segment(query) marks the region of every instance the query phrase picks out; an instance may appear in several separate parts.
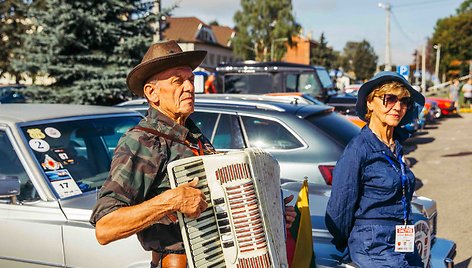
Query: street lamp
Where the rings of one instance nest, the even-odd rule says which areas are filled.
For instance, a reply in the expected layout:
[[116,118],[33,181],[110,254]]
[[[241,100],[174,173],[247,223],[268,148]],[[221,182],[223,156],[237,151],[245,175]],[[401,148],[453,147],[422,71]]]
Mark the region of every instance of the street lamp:
[[441,44],[437,44],[432,47],[437,50],[436,53],[436,59],[435,72],[435,76],[438,82],[439,83],[440,83],[439,74],[439,70],[440,56]]
[[378,3],[378,7],[386,10],[386,41],[385,60],[385,71],[391,71],[392,68],[391,63],[390,41],[390,17],[391,7],[390,3],[385,3],[387,4],[382,3]]
[[276,38],[278,39],[273,39],[271,43],[271,55],[270,57],[271,61],[274,61],[274,44],[277,42],[283,42],[288,41],[288,38]]

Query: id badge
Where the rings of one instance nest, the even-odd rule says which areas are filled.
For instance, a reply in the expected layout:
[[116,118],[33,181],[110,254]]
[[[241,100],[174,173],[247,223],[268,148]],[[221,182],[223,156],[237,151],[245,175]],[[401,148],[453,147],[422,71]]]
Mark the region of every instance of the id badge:
[[395,252],[412,252],[414,251],[415,239],[415,232],[414,225],[396,225],[395,247]]

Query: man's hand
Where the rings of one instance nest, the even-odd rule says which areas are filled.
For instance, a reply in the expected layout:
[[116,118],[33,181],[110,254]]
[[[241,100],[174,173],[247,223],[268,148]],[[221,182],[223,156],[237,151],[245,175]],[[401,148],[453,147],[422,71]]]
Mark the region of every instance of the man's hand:
[[285,198],[284,197],[285,210],[285,214],[286,228],[290,228],[292,225],[297,215],[297,214],[294,207],[292,206],[287,206],[287,204],[291,202],[295,196],[291,195]]
[[201,190],[195,188],[198,184],[199,180],[196,176],[191,182],[183,184],[174,189],[175,191],[175,199],[177,211],[181,212],[186,216],[192,218],[198,218],[203,211],[207,209],[208,205],[205,199],[205,196]]

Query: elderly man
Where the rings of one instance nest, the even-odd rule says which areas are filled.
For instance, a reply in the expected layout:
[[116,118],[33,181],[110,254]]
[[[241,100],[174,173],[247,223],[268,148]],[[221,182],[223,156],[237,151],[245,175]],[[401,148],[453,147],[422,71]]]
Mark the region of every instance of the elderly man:
[[[145,55],[141,63],[130,72],[127,78],[128,87],[134,94],[146,97],[150,106],[147,117],[120,139],[113,158],[109,177],[102,187],[99,198],[92,214],[90,222],[96,226],[96,236],[99,243],[104,244],[136,234],[144,249],[152,251],[152,268],[162,263],[162,267],[186,267],[186,262],[180,230],[175,218],[175,212],[180,212],[189,217],[196,218],[207,208],[205,197],[201,191],[195,188],[199,179],[171,190],[167,172],[167,164],[175,160],[196,155],[210,154],[215,152],[214,148],[188,117],[194,110],[194,101],[193,70],[201,63],[206,55],[206,51],[193,51],[183,52],[175,41],[168,41],[152,45]],[[290,225],[296,215],[293,207],[288,207],[285,218]],[[284,200],[290,203],[291,197]]]

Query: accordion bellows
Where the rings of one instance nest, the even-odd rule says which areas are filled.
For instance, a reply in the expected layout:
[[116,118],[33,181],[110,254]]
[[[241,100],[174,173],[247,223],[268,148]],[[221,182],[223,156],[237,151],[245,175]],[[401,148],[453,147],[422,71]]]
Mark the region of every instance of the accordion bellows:
[[250,148],[239,152],[191,157],[172,162],[167,166],[172,188],[189,181],[198,176],[200,180],[197,187],[203,191],[209,206],[207,210],[202,213],[198,219],[190,219],[178,212],[178,216],[188,261],[188,267],[234,267],[238,268],[255,267],[262,268],[267,267],[284,268],[288,267],[285,244],[285,226],[283,214],[283,201],[280,186],[280,170],[277,161],[269,154],[259,149]]

